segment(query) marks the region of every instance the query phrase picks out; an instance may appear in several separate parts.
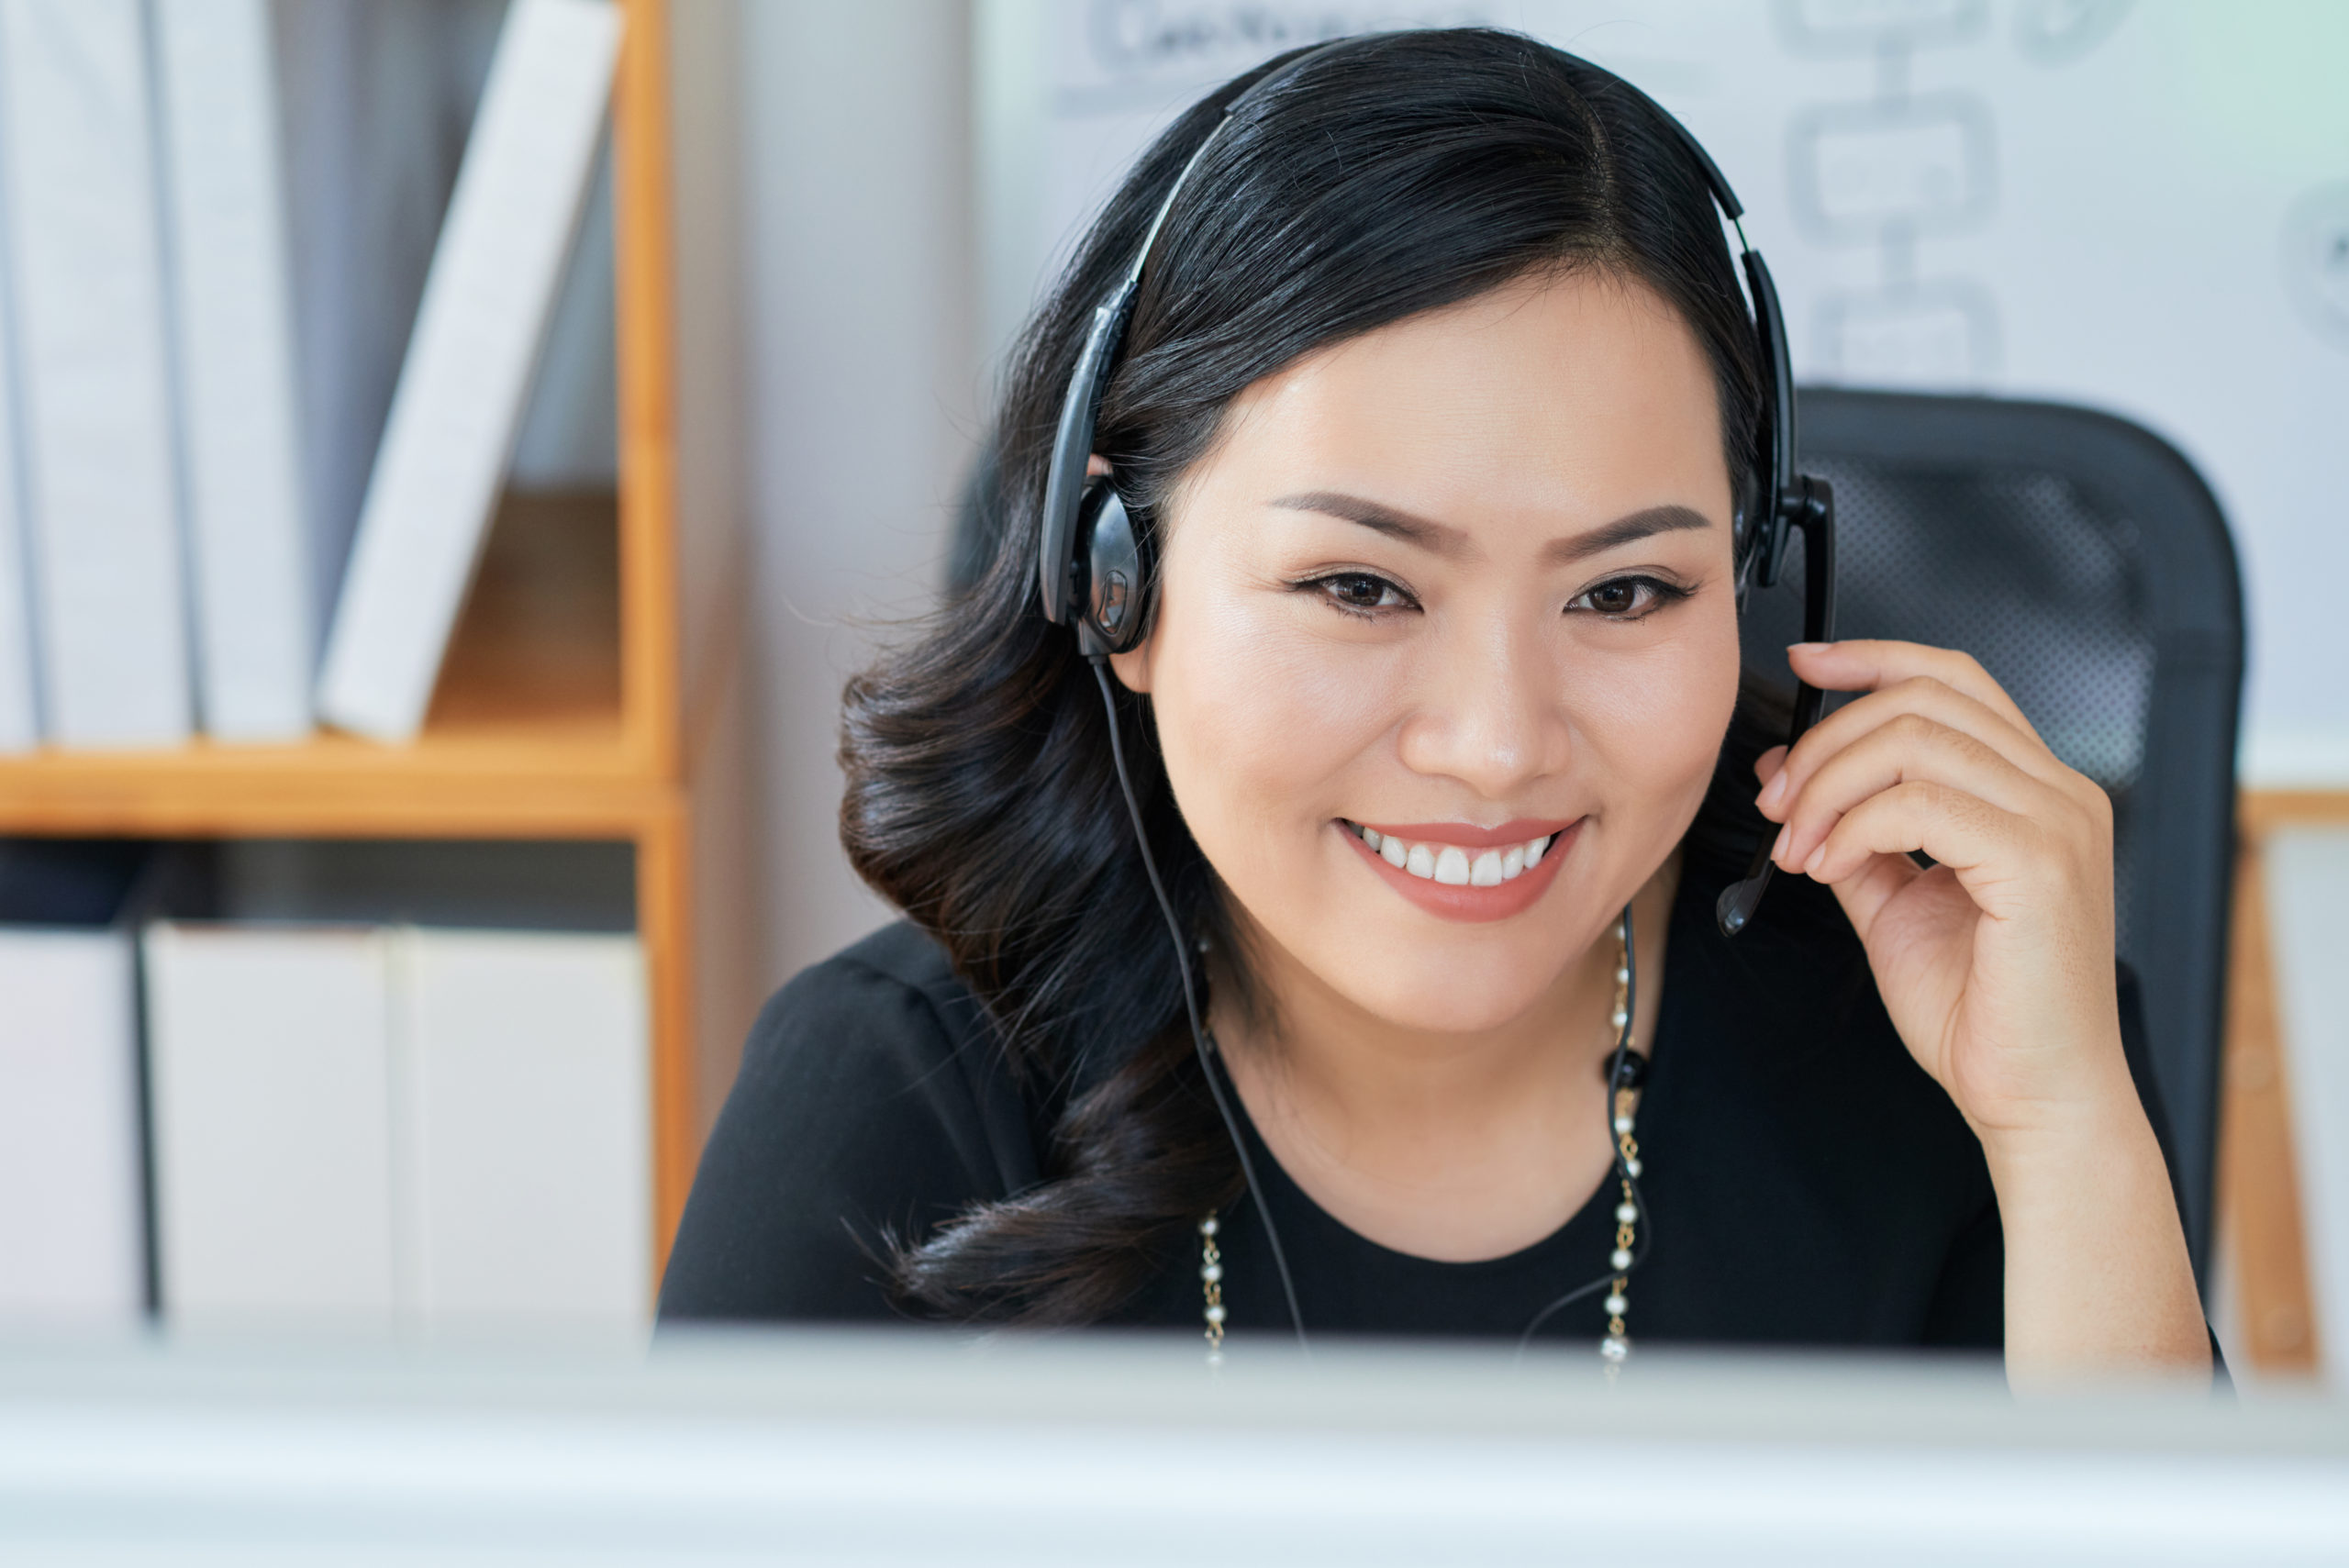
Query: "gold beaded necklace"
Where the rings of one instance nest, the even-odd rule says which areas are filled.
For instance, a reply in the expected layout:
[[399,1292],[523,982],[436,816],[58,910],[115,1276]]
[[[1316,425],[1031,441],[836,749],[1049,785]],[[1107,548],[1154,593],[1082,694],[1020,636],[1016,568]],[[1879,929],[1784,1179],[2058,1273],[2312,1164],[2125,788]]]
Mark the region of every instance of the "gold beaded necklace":
[[[1635,1131],[1637,1112],[1644,1082],[1645,1059],[1634,1048],[1631,920],[1628,907],[1616,925],[1619,950],[1609,1024],[1617,1044],[1606,1065],[1611,1131],[1617,1156],[1613,1165],[1620,1186],[1613,1249],[1609,1255],[1609,1293],[1601,1303],[1609,1321],[1598,1347],[1610,1383],[1631,1352],[1627,1325],[1629,1274],[1638,1260],[1637,1239],[1644,1210],[1635,1184],[1642,1170]],[[1224,1266],[1219,1243],[1219,1218],[1211,1212],[1198,1221],[1208,1364],[1221,1365],[1228,1312],[1223,1295]],[[1525,1329],[1525,1340],[1553,1313],[1586,1292],[1576,1291],[1547,1307]]]

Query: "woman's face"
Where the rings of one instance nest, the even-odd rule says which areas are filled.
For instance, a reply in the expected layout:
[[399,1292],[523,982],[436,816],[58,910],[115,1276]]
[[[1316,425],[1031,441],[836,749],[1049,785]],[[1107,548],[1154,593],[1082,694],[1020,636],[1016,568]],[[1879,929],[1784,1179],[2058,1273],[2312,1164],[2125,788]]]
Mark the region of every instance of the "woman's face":
[[1412,317],[1314,355],[1246,390],[1169,505],[1158,619],[1149,642],[1115,662],[1121,680],[1152,695],[1166,767],[1185,821],[1233,897],[1242,929],[1273,975],[1309,979],[1391,1025],[1444,1032],[1499,1029],[1537,1005],[1675,844],[1699,806],[1735,699],[1739,658],[1733,599],[1731,495],[1711,369],[1687,325],[1644,285],[1588,270],[1525,279],[1457,306]]

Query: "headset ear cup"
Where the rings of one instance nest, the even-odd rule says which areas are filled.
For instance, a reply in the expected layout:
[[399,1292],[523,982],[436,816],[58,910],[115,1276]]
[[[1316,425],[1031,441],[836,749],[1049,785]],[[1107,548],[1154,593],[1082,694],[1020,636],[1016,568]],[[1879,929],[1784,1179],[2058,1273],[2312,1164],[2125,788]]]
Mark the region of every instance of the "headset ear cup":
[[1079,619],[1088,654],[1124,652],[1140,643],[1149,624],[1152,587],[1144,537],[1114,484],[1103,478],[1091,485],[1081,503],[1075,557],[1081,564],[1080,581],[1074,585]]

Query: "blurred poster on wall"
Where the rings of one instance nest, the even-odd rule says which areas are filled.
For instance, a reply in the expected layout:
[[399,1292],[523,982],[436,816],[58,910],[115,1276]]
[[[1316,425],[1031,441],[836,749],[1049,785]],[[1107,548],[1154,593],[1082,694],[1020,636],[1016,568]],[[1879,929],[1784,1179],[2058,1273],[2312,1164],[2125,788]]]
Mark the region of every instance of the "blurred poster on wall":
[[1203,91],[1275,53],[1340,33],[1396,27],[1484,24],[1521,29],[1622,73],[1681,117],[1713,153],[1746,206],[1745,231],[1768,257],[1787,303],[1798,376],[1809,383],[2054,398],[2105,408],[2149,426],[2185,450],[2210,481],[2238,533],[2252,627],[2243,765],[2250,784],[2349,785],[2349,698],[2331,635],[2333,585],[2349,575],[2349,535],[2337,517],[2349,477],[2349,94],[2341,91],[2349,8],[2321,0],[2224,7],[2174,0],[1492,0],[1474,4],[1318,0],[997,0],[984,11],[980,93],[988,332],[996,352],[1141,147]]

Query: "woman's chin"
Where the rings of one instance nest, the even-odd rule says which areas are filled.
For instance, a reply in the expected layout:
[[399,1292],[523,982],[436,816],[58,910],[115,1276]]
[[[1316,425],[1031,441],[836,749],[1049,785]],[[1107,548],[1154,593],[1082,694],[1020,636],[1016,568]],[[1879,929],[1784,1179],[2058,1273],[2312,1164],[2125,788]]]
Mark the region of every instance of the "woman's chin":
[[1358,1003],[1395,1030],[1434,1035],[1475,1036],[1500,1031],[1521,1017],[1535,998],[1530,995],[1521,1006],[1496,1009],[1431,1006],[1417,1003],[1398,1006],[1380,998],[1358,998]]
[[1554,948],[1516,961],[1488,941],[1484,951],[1460,953],[1367,944],[1370,962],[1348,965],[1320,977],[1357,1007],[1393,1029],[1444,1034],[1474,1034],[1504,1029],[1537,1005],[1558,979],[1559,962]]
[[1513,920],[1469,923],[1431,917],[1398,900],[1392,910],[1364,910],[1353,896],[1274,912],[1275,919],[1247,918],[1255,934],[1241,943],[1254,953],[1252,962],[1307,977],[1352,1008],[1392,1029],[1469,1035],[1505,1029],[1542,1002],[1586,949],[1608,929],[1604,916],[1587,922],[1564,910],[1529,911]]

